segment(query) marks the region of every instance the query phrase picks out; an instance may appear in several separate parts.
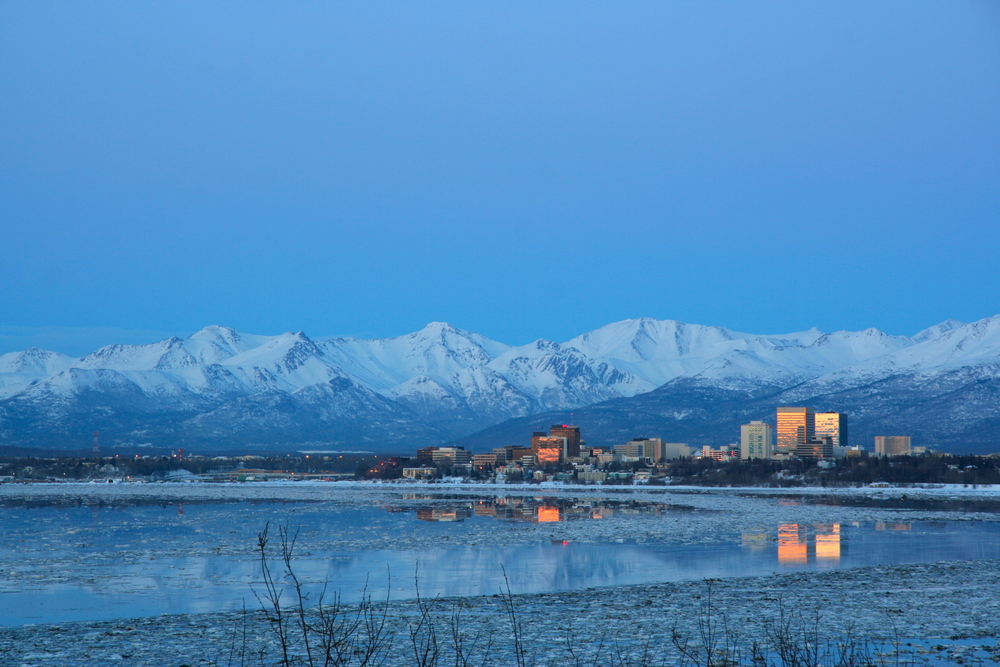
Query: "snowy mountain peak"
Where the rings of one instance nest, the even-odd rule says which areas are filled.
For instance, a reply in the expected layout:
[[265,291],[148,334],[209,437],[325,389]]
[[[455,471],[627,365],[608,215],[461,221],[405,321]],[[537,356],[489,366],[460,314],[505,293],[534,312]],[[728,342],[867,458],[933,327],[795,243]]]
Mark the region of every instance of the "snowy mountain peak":
[[84,357],[74,364],[74,368],[85,369],[142,370],[162,369],[194,365],[198,363],[184,348],[184,341],[176,336],[156,342],[144,345],[126,345],[116,344],[103,347]]
[[546,339],[540,338],[518,349],[520,350],[529,349],[544,352],[551,352],[559,349],[562,347],[557,343]]
[[452,348],[471,345],[482,350],[491,358],[505,351],[509,346],[499,343],[479,334],[458,328],[444,322],[431,322],[420,330],[400,338],[412,341],[421,341],[427,344],[437,344]]
[[71,366],[75,360],[69,356],[56,352],[45,350],[36,347],[32,347],[20,352],[14,352],[0,355],[0,373],[13,373],[33,375],[46,375],[59,372]]
[[427,324],[419,331],[415,334],[426,333],[430,335],[443,335],[447,333],[467,333],[460,330],[446,322],[432,321]]
[[875,328],[869,328],[864,330],[856,332],[842,330],[822,335],[811,344],[812,347],[821,347],[833,345],[845,345],[870,356],[874,356],[905,347],[913,344],[913,340],[903,336],[893,336]]
[[473,334],[456,328],[444,322],[432,322],[421,329],[405,336],[406,339],[417,341],[425,341],[434,344],[447,344],[451,342],[462,341],[471,341]]
[[954,319],[948,319],[941,323],[923,330],[913,336],[912,339],[918,342],[923,342],[939,338],[946,333],[955,329],[965,326],[965,323]]
[[233,328],[221,325],[207,325],[195,333],[191,334],[190,338],[228,337],[238,337],[239,333]]
[[612,358],[627,362],[674,359],[689,353],[692,349],[744,337],[721,327],[696,325],[670,320],[656,320],[649,317],[616,322],[586,333],[567,342],[567,346],[573,347],[591,356]]
[[324,352],[303,332],[287,332],[267,339],[265,343],[234,356],[225,363],[229,365],[242,365],[251,361],[255,365],[269,365],[277,362],[290,354],[313,356],[322,356]]
[[940,348],[942,353],[946,354],[951,364],[959,363],[966,364],[974,360],[988,359],[1000,355],[1000,314],[953,329],[942,334],[936,339],[932,339],[917,347],[923,348],[932,346]]
[[210,325],[190,335],[188,340],[195,341],[201,341],[218,345],[223,348],[237,350],[243,342],[243,336],[237,331],[229,327],[214,325]]

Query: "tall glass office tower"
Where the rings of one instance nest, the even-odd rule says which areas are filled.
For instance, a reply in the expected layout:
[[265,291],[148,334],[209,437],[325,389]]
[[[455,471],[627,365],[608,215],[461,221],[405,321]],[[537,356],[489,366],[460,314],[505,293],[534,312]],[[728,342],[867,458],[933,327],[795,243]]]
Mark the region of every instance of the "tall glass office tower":
[[834,447],[849,447],[848,438],[848,415],[844,413],[830,412],[821,412],[815,414],[815,435],[817,439],[821,439],[825,437],[830,437]]
[[777,407],[777,434],[776,443],[778,452],[793,454],[798,444],[814,441],[815,437],[815,417],[813,409],[798,407]]

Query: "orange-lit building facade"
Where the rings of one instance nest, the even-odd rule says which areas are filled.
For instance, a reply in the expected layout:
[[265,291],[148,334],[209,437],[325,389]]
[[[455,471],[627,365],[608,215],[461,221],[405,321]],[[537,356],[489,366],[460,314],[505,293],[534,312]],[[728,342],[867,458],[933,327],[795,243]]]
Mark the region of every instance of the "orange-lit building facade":
[[777,422],[776,447],[778,452],[789,454],[794,454],[798,444],[815,441],[815,414],[811,408],[789,407],[777,407]]
[[565,425],[552,425],[549,433],[541,432],[534,432],[531,439],[531,453],[536,456],[537,464],[563,462],[569,458],[579,457],[582,443],[580,427]]
[[549,435],[552,437],[561,437],[566,438],[566,445],[565,456],[568,458],[579,457],[581,448],[581,432],[579,426],[564,425],[551,425]]
[[833,447],[849,447],[848,438],[848,415],[844,413],[830,412],[819,412],[814,415],[815,431],[815,436],[817,440],[821,440],[825,437],[830,437]]
[[535,434],[532,439],[532,452],[535,456],[538,464],[559,463],[564,459],[565,451],[567,445],[566,438],[562,437],[554,437]]

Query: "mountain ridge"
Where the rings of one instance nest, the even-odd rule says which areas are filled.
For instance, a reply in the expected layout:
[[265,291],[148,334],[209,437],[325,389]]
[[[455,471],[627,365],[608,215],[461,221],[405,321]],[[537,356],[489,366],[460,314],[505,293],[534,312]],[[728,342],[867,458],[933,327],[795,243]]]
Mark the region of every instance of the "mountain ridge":
[[[1000,377],[1000,315],[967,324],[950,319],[907,338],[876,330],[823,332],[816,328],[786,334],[760,335],[676,321],[639,318],[612,323],[560,343],[541,339],[516,347],[437,321],[404,336],[374,339],[335,337],[314,340],[300,330],[267,337],[212,324],[184,338],[172,337],[145,345],[107,345],[79,358],[36,348],[0,355],[0,444],[77,447],[96,429],[118,446],[165,445],[234,448],[252,446],[291,446],[303,440],[384,451],[454,441],[464,443],[514,437],[518,429],[549,415],[601,415],[589,438],[617,438],[636,428],[665,437],[724,444],[730,421],[766,414],[764,404],[829,400],[823,406],[848,411],[863,434],[870,425],[912,424],[954,448],[959,442],[912,415],[915,404],[956,427],[965,440],[1000,414],[1000,396],[991,389]],[[876,420],[862,400],[866,392],[889,413]],[[974,447],[988,447],[986,435],[972,437]],[[628,412],[645,416],[629,423]],[[926,404],[934,396],[940,405]]]

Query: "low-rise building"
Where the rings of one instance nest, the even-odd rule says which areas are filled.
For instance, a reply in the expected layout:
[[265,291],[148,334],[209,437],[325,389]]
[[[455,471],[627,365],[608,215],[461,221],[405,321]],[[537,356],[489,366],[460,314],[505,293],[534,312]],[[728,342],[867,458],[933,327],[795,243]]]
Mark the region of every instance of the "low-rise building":
[[702,447],[700,458],[711,458],[717,461],[724,462],[735,460],[740,458],[740,452],[738,446],[731,446],[718,449],[714,449],[707,445]]
[[911,436],[875,436],[875,455],[880,456],[906,455],[911,453]]
[[418,464],[429,464],[433,462],[433,453],[439,448],[435,446],[429,446],[417,450],[417,454],[416,459]]
[[796,444],[794,451],[795,455],[802,458],[833,458],[834,454],[832,438],[828,436],[823,437],[815,437]]
[[662,443],[663,451],[663,460],[674,460],[682,458],[686,458],[692,456],[692,449],[687,443],[667,442]]
[[627,457],[646,459],[654,463],[667,460],[672,460],[690,456],[692,451],[686,443],[668,443],[659,438],[636,437],[626,444],[615,445],[613,449],[616,454]]
[[492,467],[498,465],[498,458],[496,453],[491,453],[487,454],[483,453],[484,454],[475,454],[472,458],[472,463],[474,467]]
[[471,453],[464,449],[464,447],[437,447],[432,453],[432,462],[436,465],[459,465],[471,463]]

